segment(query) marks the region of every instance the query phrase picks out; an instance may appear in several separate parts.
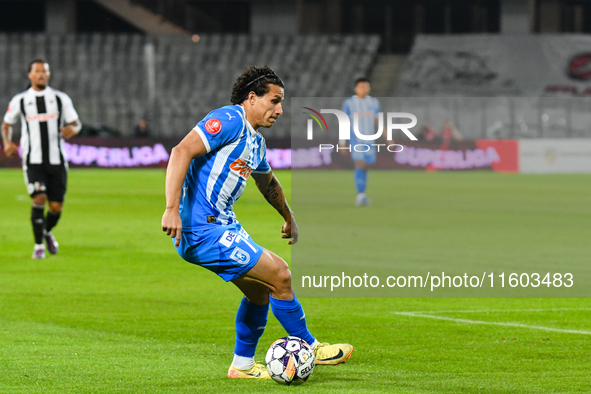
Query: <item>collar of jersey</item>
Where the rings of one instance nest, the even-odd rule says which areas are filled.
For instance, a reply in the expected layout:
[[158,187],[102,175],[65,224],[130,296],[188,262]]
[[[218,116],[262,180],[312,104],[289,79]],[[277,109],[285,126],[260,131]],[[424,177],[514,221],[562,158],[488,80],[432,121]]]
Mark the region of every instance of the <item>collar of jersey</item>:
[[258,133],[259,132],[255,130],[246,118],[244,108],[240,105],[237,106],[240,108],[240,112],[245,124],[246,124],[247,129],[251,135],[253,137],[257,135]]
[[44,95],[52,89],[48,86],[46,86],[46,88],[41,91],[37,91],[31,87],[29,88],[29,92],[37,96],[41,96]]

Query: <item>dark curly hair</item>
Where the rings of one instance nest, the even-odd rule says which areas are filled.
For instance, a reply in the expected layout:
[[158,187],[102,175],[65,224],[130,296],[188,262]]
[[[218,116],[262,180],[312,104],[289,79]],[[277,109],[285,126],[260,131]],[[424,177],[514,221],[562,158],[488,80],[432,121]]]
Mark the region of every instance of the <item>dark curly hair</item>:
[[271,68],[266,65],[262,67],[258,67],[254,66],[246,68],[242,75],[237,77],[233,86],[230,100],[232,104],[241,104],[248,98],[248,94],[252,91],[258,96],[261,97],[270,91],[269,84],[277,85],[284,88],[284,83],[275,73]]
[[38,58],[31,61],[28,66],[28,71],[26,72],[30,73],[32,70],[34,65],[38,63],[45,64],[47,64],[47,62],[46,60],[41,58]]
[[370,83],[369,79],[365,77],[360,77],[355,80],[354,86],[357,86],[358,83],[365,82]]

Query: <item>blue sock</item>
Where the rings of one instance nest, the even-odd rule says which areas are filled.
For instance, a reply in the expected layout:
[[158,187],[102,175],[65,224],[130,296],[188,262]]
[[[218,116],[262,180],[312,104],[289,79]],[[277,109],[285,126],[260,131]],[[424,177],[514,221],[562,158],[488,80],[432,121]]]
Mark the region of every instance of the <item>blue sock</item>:
[[309,345],[313,345],[315,339],[307,328],[305,314],[299,301],[295,297],[291,300],[281,300],[270,296],[270,302],[272,311],[274,315],[289,335],[298,337],[306,341]]
[[367,177],[367,171],[363,169],[359,168],[355,168],[354,175],[355,179],[355,183],[357,188],[358,193],[364,193],[366,189]]
[[269,308],[269,304],[263,305],[257,305],[248,301],[246,298],[243,298],[237,312],[236,321],[236,335],[235,354],[244,357],[254,357],[259,338],[262,336],[267,322],[267,317]]

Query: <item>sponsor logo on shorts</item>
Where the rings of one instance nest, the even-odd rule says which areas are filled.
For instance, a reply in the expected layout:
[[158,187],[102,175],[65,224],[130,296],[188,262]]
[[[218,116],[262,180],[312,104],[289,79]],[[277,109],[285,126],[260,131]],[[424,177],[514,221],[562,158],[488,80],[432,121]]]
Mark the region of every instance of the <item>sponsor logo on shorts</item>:
[[249,235],[244,228],[240,228],[239,232],[240,236],[244,238],[245,239],[249,239],[250,237]]
[[208,133],[213,135],[217,135],[222,129],[222,122],[217,119],[213,118],[208,120],[205,124],[205,128]]
[[[254,253],[258,253],[258,248],[251,244],[252,240],[246,231],[242,227],[236,232],[229,230],[225,231],[219,240],[220,244],[228,248],[229,248],[234,244],[241,244],[241,246],[250,248]],[[236,248],[233,252],[231,258],[238,261],[242,262],[245,260],[239,256],[241,256],[237,249],[241,252],[246,253],[241,248]],[[247,260],[250,260],[250,257],[247,253]]]
[[225,231],[221,238],[219,242],[223,245],[229,248],[234,241],[235,243],[237,236],[237,234],[233,232],[229,231]]
[[248,264],[250,261],[250,256],[247,252],[242,249],[238,247],[236,247],[233,251],[230,257],[232,259],[236,261],[241,264]]
[[27,190],[29,194],[34,194],[32,193],[39,192],[43,193],[46,191],[46,187],[44,183],[36,182],[32,183],[27,184]]

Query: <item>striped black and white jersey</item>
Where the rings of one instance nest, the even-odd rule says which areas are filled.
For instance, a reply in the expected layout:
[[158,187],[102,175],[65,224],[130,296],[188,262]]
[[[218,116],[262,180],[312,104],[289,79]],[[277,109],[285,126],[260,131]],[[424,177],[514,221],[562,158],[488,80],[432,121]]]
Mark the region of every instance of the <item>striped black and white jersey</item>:
[[63,138],[60,131],[60,127],[78,120],[78,115],[69,96],[60,91],[47,87],[42,91],[37,91],[31,88],[13,97],[4,118],[4,122],[12,125],[16,123],[20,117],[22,128],[20,144],[22,151],[23,168],[30,164],[68,165],[64,157]]

